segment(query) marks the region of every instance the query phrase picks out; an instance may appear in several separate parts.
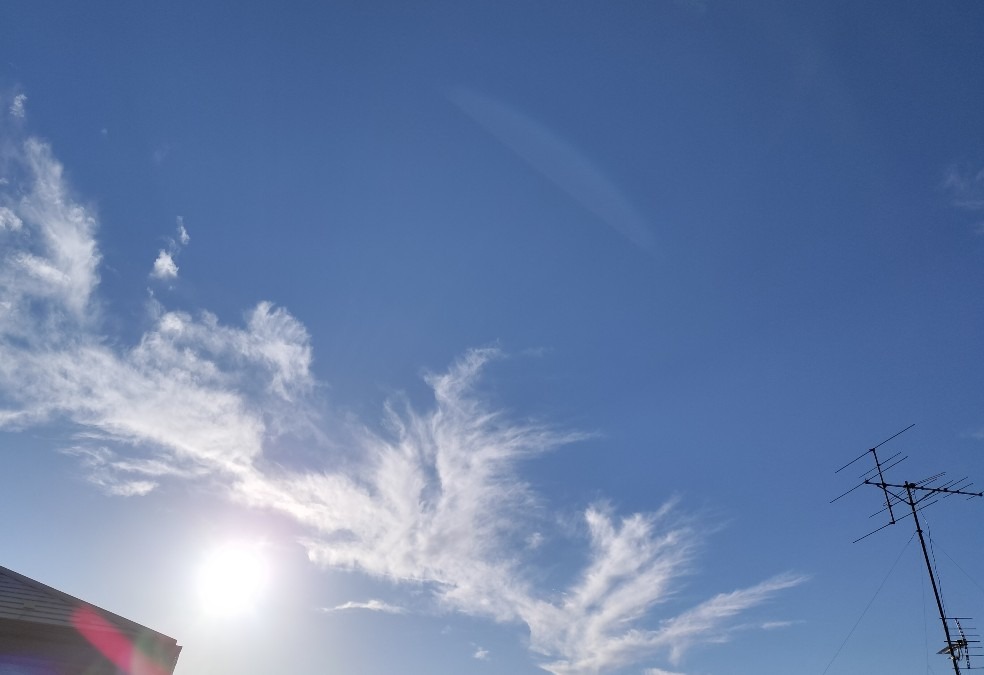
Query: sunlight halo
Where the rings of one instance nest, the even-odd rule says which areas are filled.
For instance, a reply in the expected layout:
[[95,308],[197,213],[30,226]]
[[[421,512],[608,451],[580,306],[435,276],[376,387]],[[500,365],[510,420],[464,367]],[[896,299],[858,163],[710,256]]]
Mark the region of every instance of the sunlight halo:
[[223,545],[214,549],[205,558],[199,570],[198,579],[199,598],[204,611],[212,615],[233,617],[247,613],[255,608],[266,586],[268,578],[268,568],[259,545],[237,543]]

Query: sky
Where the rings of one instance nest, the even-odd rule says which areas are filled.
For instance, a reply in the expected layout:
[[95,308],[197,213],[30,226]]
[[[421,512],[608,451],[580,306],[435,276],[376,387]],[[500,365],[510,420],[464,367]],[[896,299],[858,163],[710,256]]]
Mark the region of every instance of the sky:
[[[984,482],[984,9],[979,2],[804,3],[634,0],[558,2],[88,3],[12,0],[0,6],[0,487],[5,507],[0,564],[174,637],[183,647],[176,674],[355,673],[621,675],[944,673],[951,669],[911,519],[852,544],[884,521],[875,487],[829,502],[859,481],[867,459],[836,475],[836,469],[908,425],[916,426],[879,449],[909,457],[889,473],[898,483],[938,473]],[[947,500],[922,512],[949,610],[984,624],[984,500]]]

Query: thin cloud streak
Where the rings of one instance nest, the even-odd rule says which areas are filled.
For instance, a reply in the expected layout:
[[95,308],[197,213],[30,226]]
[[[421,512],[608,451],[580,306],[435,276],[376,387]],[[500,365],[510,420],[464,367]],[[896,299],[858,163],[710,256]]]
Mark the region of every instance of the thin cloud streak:
[[322,612],[329,613],[350,610],[362,610],[399,615],[408,613],[405,608],[393,605],[377,599],[371,599],[364,602],[350,601],[340,605],[330,608],[321,608]]
[[[263,301],[246,314],[240,326],[224,325],[213,314],[170,311],[155,301],[147,303],[149,329],[132,346],[120,345],[102,330],[97,296],[99,255],[94,214],[73,199],[48,145],[28,138],[5,160],[19,164],[23,179],[0,186],[6,222],[22,224],[0,229],[0,428],[69,423],[77,432],[74,445],[62,451],[77,458],[93,483],[111,494],[137,497],[175,480],[208,481],[239,503],[288,514],[306,528],[303,544],[316,564],[355,571],[424,589],[440,608],[529,626],[531,648],[545,660],[542,669],[560,675],[603,673],[662,652],[678,660],[689,647],[727,635],[732,617],[803,581],[801,577],[779,576],[752,587],[718,595],[683,611],[667,609],[684,578],[693,574],[695,553],[703,538],[701,529],[667,506],[654,513],[619,514],[602,502],[583,510],[588,546],[582,571],[559,593],[537,587],[529,558],[548,523],[547,506],[519,474],[522,462],[584,438],[583,434],[515,420],[486,404],[478,386],[483,370],[503,354],[492,348],[469,350],[445,372],[427,375],[434,404],[421,412],[400,399],[387,404],[381,430],[355,421],[348,430],[351,462],[330,454],[320,470],[298,470],[268,457],[282,435],[301,435],[311,428],[336,438],[341,433],[319,422],[310,338],[304,325],[284,309]],[[392,606],[381,600],[335,608],[383,611]],[[647,629],[660,607],[663,616],[656,628]]]
[[[960,209],[971,213],[979,217],[984,213],[984,169],[974,169],[966,165],[962,166],[954,164],[948,168],[941,186],[949,195],[953,206]],[[976,234],[984,235],[984,221],[978,221],[975,225]]]
[[654,243],[652,233],[646,221],[613,182],[590,160],[572,145],[544,126],[522,113],[497,100],[474,91],[460,89],[450,93],[450,100],[466,114],[572,198],[618,232],[643,249],[651,249]]
[[943,181],[943,188],[950,192],[953,205],[966,210],[977,211],[984,210],[984,169],[974,170],[967,166],[952,165],[947,171]]

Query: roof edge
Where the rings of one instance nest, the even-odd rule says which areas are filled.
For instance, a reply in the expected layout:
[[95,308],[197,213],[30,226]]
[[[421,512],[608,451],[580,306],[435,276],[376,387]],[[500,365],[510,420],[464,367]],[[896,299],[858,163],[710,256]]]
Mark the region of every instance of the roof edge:
[[0,566],[0,574],[6,574],[23,583],[43,592],[54,596],[70,604],[85,606],[95,610],[120,628],[132,633],[150,632],[174,644],[179,649],[176,639],[110,611],[64,592],[5,567]]

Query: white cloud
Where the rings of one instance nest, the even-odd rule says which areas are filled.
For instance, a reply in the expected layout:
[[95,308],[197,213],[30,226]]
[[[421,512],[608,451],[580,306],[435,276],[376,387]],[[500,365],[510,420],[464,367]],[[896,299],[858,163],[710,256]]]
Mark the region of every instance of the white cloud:
[[684,675],[678,672],[665,670],[658,668],[647,668],[642,671],[642,675]]
[[187,245],[190,241],[190,237],[184,225],[184,220],[182,216],[177,216],[177,225],[178,241],[182,247]]
[[802,623],[801,621],[782,620],[784,621],[768,621],[761,624],[761,629],[766,630],[773,630],[785,628]]
[[[330,429],[337,448],[344,432],[346,452],[327,455],[323,466],[292,469],[281,457],[270,457],[286,434],[329,433],[325,425],[318,426],[310,338],[304,325],[284,309],[261,302],[236,326],[222,324],[214,315],[170,311],[151,301],[151,326],[132,346],[101,333],[95,297],[98,281],[94,215],[72,198],[49,147],[29,138],[11,158],[25,167],[26,183],[2,187],[0,199],[22,225],[0,229],[0,344],[0,426],[17,428],[57,421],[78,429],[76,445],[69,449],[100,488],[117,495],[139,496],[175,479],[208,481],[241,503],[286,513],[305,527],[308,556],[319,565],[352,570],[426,589],[442,608],[529,626],[531,648],[549,662],[541,667],[558,675],[603,673],[661,652],[678,660],[688,647],[729,635],[730,618],[802,580],[785,575],[681,609],[670,609],[670,601],[694,568],[693,559],[702,534],[668,506],[656,512],[621,516],[602,503],[584,510],[588,546],[582,572],[561,592],[541,590],[534,582],[527,557],[543,538],[546,506],[520,477],[520,463],[584,436],[513,419],[485,403],[476,385],[484,367],[502,355],[495,349],[470,350],[445,372],[427,376],[434,404],[421,411],[398,399],[387,406],[382,430],[357,421]],[[333,608],[392,611],[395,606],[376,600]],[[178,247],[187,241],[182,222],[178,222]]]
[[955,206],[972,211],[979,211],[984,210],[984,169],[974,169],[967,166],[952,165],[946,172],[943,183],[944,189],[948,190],[951,196],[952,202]]
[[[0,419],[3,424],[20,426],[55,419],[68,419],[104,445],[113,442],[148,453],[169,464],[176,475],[199,475],[206,472],[236,473],[246,471],[275,431],[289,428],[291,419],[278,419],[284,409],[306,410],[305,403],[295,404],[293,398],[310,387],[310,351],[306,330],[287,313],[262,303],[249,314],[246,328],[224,327],[209,313],[198,317],[166,312],[154,304],[155,324],[133,347],[115,347],[98,330],[98,305],[92,301],[98,280],[96,268],[100,258],[94,237],[96,222],[89,210],[74,200],[62,177],[62,168],[46,145],[28,138],[4,158],[24,175],[23,181],[3,187],[0,199],[21,224],[19,231],[0,229],[0,393],[7,407]],[[130,468],[106,457],[97,465],[91,452],[86,460],[95,481],[111,491],[146,492],[156,481],[128,476]]]
[[[9,339],[15,336],[36,344],[63,335],[69,326],[76,328],[89,323],[99,314],[91,299],[98,281],[97,269],[100,258],[94,238],[95,219],[91,211],[74,200],[62,177],[62,165],[54,159],[48,146],[34,139],[28,139],[20,144],[5,144],[3,161],[17,169],[13,174],[22,177],[0,185],[0,202],[3,206],[2,219],[5,226],[0,228],[0,338]],[[46,310],[42,317],[33,308],[42,305]]]
[[169,246],[167,250],[161,249],[150,273],[150,277],[160,280],[168,280],[177,278],[179,269],[174,259],[190,241],[190,237],[185,227],[183,218],[179,215],[176,219],[176,229],[177,239],[169,239]]
[[[967,165],[952,165],[946,172],[942,185],[944,189],[949,193],[952,204],[956,207],[980,217],[984,212],[984,168],[974,169]],[[984,235],[984,221],[978,221],[974,227],[975,234]]]
[[490,656],[490,651],[480,646],[477,646],[475,651],[473,654],[473,658],[477,660],[481,660],[485,661],[489,660]]
[[87,479],[110,494],[121,496],[144,496],[159,486],[158,479],[167,476],[191,478],[196,477],[195,472],[179,470],[173,463],[152,458],[123,457],[104,446],[77,445],[63,450],[65,454],[76,456],[88,472]]
[[9,113],[13,116],[19,118],[24,118],[26,114],[25,104],[27,100],[27,96],[23,94],[14,95],[14,98],[9,108]]
[[335,612],[356,609],[393,614],[404,614],[408,611],[404,608],[390,604],[378,599],[371,599],[364,602],[358,602],[350,601],[340,605],[330,608],[323,608],[322,611],[327,612]]
[[20,230],[24,224],[14,211],[9,208],[4,206],[0,206],[0,230]]
[[177,277],[178,273],[178,267],[174,262],[171,254],[163,250],[160,250],[157,258],[154,263],[151,276],[158,279],[172,279]]

